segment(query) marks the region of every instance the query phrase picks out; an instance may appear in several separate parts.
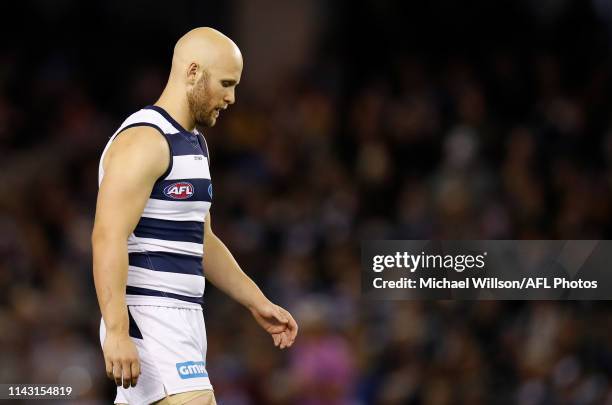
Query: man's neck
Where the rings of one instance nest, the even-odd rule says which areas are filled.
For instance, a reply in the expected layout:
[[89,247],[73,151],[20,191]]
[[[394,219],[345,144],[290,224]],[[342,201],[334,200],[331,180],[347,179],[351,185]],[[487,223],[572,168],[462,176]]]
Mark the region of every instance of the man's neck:
[[154,105],[161,107],[175,120],[185,129],[189,131],[194,131],[195,123],[189,111],[187,100],[183,97],[177,97],[172,95],[166,88]]

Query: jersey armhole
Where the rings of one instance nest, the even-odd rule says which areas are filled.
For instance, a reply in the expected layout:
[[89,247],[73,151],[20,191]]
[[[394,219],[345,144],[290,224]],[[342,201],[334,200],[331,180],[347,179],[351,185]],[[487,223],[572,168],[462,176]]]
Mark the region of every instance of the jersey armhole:
[[197,135],[198,140],[200,144],[200,146],[205,153],[207,158],[209,168],[211,165],[210,153],[209,151],[206,139],[205,138],[202,134],[198,132]]
[[166,178],[170,173],[173,167],[173,149],[170,141],[168,138],[168,136],[161,128],[154,124],[146,122],[142,122],[138,123],[135,123],[128,125],[116,133],[115,138],[124,131],[133,127],[146,126],[151,127],[155,129],[163,136],[167,143],[169,148],[169,162],[168,166],[166,170],[156,181],[157,182]]

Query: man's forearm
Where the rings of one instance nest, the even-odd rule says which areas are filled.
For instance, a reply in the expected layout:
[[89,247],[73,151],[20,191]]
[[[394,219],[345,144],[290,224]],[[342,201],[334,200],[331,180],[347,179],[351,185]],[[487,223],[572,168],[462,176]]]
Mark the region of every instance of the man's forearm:
[[110,332],[125,333],[129,333],[129,323],[125,295],[127,279],[128,259],[126,242],[119,239],[102,236],[95,236],[92,240],[93,248],[93,265],[94,281],[98,300],[106,328]]
[[218,288],[227,294],[236,301],[249,308],[253,308],[268,301],[267,299],[256,284],[243,272],[231,253],[219,238],[214,235],[207,234],[205,242],[203,264],[205,277]]

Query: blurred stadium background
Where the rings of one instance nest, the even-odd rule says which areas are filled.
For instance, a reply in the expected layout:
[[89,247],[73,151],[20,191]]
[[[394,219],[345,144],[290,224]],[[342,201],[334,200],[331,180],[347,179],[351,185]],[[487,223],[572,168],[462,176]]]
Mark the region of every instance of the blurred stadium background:
[[360,299],[359,241],[365,238],[602,239],[611,237],[612,121],[612,2],[607,0],[393,1],[184,1],[180,2],[43,0],[3,3],[0,7],[0,187],[0,383],[69,383],[80,393],[80,403],[109,403],[115,394],[113,384],[105,379],[98,339],[99,315],[91,276],[90,235],[95,206],[98,159],[105,141],[128,114],[156,100],[167,78],[173,43],[194,26],[211,25],[231,36],[244,51],[245,69],[235,104],[206,135],[211,150],[215,195],[213,209],[216,230],[245,269],[271,298],[292,310],[302,329],[294,349],[279,353],[247,313],[209,285],[204,308],[209,340],[208,367],[220,404],[612,404],[612,310],[607,302],[365,302]]

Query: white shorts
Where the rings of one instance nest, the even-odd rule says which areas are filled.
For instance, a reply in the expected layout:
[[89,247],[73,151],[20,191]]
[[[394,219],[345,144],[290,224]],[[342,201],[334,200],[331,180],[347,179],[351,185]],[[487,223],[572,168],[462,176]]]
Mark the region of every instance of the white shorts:
[[[130,335],[138,350],[140,359],[141,373],[136,386],[126,389],[118,387],[115,402],[132,405],[148,405],[169,395],[188,391],[213,389],[205,367],[207,345],[205,327],[202,309],[196,309],[150,306],[128,306],[130,321]],[[100,339],[102,345],[106,334],[105,326],[102,319],[100,329]]]

